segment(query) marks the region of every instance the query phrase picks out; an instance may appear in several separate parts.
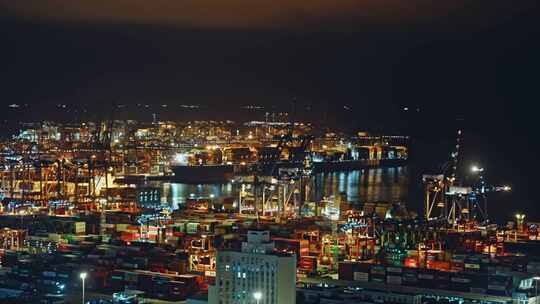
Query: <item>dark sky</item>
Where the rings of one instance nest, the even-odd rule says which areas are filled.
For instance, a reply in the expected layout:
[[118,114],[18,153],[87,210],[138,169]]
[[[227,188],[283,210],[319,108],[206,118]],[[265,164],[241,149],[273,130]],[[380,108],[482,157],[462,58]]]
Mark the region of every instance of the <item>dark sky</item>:
[[454,27],[474,25],[481,26],[514,16],[533,7],[534,1],[509,4],[503,1],[469,1],[465,0],[443,1],[411,0],[340,0],[336,1],[316,0],[261,0],[257,1],[245,0],[156,0],[152,1],[140,0],[119,0],[98,2],[93,0],[81,0],[77,1],[55,0],[42,1],[36,0],[19,1],[1,0],[1,4],[7,13],[34,19],[51,20],[92,24],[126,24],[159,25],[188,29],[196,28],[209,30],[216,29],[242,30],[249,29],[278,29],[321,30],[336,29],[357,31],[359,26],[372,25],[401,25],[415,23],[423,23],[427,25],[433,25],[437,23],[452,22]]
[[452,108],[461,113],[484,110],[485,106],[500,109],[536,94],[535,86],[538,67],[538,22],[532,10],[536,1],[523,0],[513,4],[507,1],[343,0],[339,1],[261,0],[170,0],[60,1],[20,1],[0,0],[2,40],[1,59],[3,88],[0,93],[1,104],[22,103],[79,103],[101,104],[115,100],[120,103],[201,103],[215,106],[247,104],[277,105],[288,111],[293,97],[302,105],[320,105],[319,112],[329,107],[333,117],[352,114],[341,111],[343,104],[353,109],[355,115],[366,111],[386,114],[405,105],[428,109]]
[[[466,130],[466,162],[484,162],[497,179],[510,180],[518,185],[514,199],[522,202],[522,208],[538,210],[534,190],[536,174],[539,170],[537,120],[539,95],[540,45],[540,21],[534,8],[537,1],[440,0],[436,1],[414,0],[310,0],[151,0],[80,1],[0,0],[0,114],[3,119],[29,120],[52,116],[73,119],[74,114],[48,105],[63,103],[99,109],[87,117],[110,112],[110,102],[132,105],[125,115],[151,117],[134,106],[138,103],[156,105],[200,104],[206,106],[196,114],[210,117],[240,119],[247,117],[237,109],[240,105],[257,104],[285,111],[290,110],[291,99],[297,98],[299,110],[309,106],[313,110],[304,116],[316,122],[327,121],[344,128],[397,130],[415,136],[424,154],[417,153],[417,159],[429,158],[429,153],[445,159],[451,135],[459,124]],[[170,107],[161,114],[169,118],[191,118],[185,109]],[[28,104],[29,108],[7,111],[7,104]],[[401,111],[406,105],[414,113]]]

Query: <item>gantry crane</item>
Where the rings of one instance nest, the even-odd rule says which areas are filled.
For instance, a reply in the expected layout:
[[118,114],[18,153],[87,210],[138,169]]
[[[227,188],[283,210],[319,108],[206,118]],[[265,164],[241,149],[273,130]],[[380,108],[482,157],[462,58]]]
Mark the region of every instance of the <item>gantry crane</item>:
[[487,210],[487,194],[491,192],[509,191],[512,189],[508,186],[493,186],[486,183],[483,173],[484,169],[474,166],[471,171],[478,175],[478,181],[470,185],[464,185],[462,181],[458,183],[457,178],[457,171],[460,154],[462,137],[462,130],[457,131],[456,143],[448,161],[443,168],[443,174],[431,175],[424,175],[423,180],[425,187],[425,208],[424,217],[427,221],[440,220],[449,224],[455,226],[461,223],[468,223],[472,221],[478,223],[488,223],[489,221]]
[[257,215],[278,215],[288,217],[298,215],[303,203],[310,194],[311,167],[309,157],[306,151],[310,137],[294,138],[291,136],[283,136],[280,139],[276,149],[280,152],[288,148],[294,148],[296,156],[305,160],[301,163],[294,163],[287,159],[283,162],[277,161],[271,164],[268,170],[268,163],[266,169],[261,166],[257,168],[253,175],[253,181],[251,185],[243,185],[240,192],[239,203],[239,211],[250,210],[254,210]]
[[424,218],[429,221],[435,219],[445,219],[449,220],[453,215],[451,214],[456,211],[456,200],[452,200],[448,195],[450,188],[453,187],[456,180],[457,170],[461,147],[461,142],[462,130],[457,130],[456,142],[453,151],[451,152],[449,161],[443,166],[442,174],[427,175],[423,175],[423,181],[425,185],[425,193],[426,191],[424,210]]
[[[253,188],[251,195],[247,193],[245,185],[240,192],[239,203],[239,211],[250,209],[255,209],[256,216],[259,216],[259,210],[264,215],[275,215],[285,218],[298,216],[306,199],[310,198],[310,193],[312,178],[311,157],[309,153],[309,147],[313,140],[313,136],[307,135],[295,136],[293,115],[291,115],[287,134],[278,136],[276,150],[279,155],[279,160],[275,160],[271,163],[265,166],[259,165],[253,176]],[[270,182],[261,180],[261,175],[266,175],[271,178]],[[295,111],[295,101],[293,101],[293,114]],[[253,207],[249,206],[248,201],[252,201]],[[258,200],[260,195],[263,200]]]

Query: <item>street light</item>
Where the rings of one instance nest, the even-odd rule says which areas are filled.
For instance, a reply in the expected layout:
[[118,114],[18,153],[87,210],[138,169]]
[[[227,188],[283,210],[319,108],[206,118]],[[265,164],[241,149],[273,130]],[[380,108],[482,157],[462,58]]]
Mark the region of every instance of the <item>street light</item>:
[[86,272],[82,272],[81,274],[80,272],[80,278],[82,281],[82,304],[85,304],[85,280],[87,276],[87,274]]
[[521,213],[519,213],[515,215],[517,223],[517,228],[520,233],[523,229],[523,227],[525,216],[525,214]]
[[262,292],[258,291],[256,292],[254,292],[253,296],[256,301],[256,304],[259,304],[261,299],[262,299]]
[[483,172],[484,170],[484,168],[481,168],[475,165],[471,167],[471,171],[476,173],[477,172]]

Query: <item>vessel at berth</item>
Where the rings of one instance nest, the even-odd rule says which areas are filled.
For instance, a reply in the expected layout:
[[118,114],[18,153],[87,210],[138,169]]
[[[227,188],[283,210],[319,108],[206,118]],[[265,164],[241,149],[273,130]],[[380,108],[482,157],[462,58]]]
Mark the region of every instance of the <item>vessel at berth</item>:
[[173,182],[190,183],[223,183],[231,181],[234,176],[234,169],[233,165],[220,164],[218,165],[175,165],[171,166],[173,174],[172,179]]

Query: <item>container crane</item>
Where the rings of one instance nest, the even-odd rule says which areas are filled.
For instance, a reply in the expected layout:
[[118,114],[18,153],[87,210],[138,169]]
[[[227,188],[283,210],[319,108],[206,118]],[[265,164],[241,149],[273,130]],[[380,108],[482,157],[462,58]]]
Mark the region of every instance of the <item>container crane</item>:
[[507,192],[511,190],[511,186],[499,186],[489,185],[484,178],[484,169],[473,165],[471,172],[478,175],[475,183],[467,186],[457,182],[457,170],[461,147],[462,131],[458,130],[454,149],[450,155],[450,159],[443,168],[443,174],[433,175],[423,175],[423,181],[426,189],[425,204],[425,211],[424,216],[427,221],[441,220],[453,226],[456,226],[463,223],[469,223],[472,221],[476,223],[489,223],[487,197],[490,192]]
[[452,216],[451,213],[456,211],[455,200],[451,199],[448,195],[450,188],[453,187],[456,180],[457,170],[461,147],[461,142],[462,132],[460,128],[457,132],[456,141],[454,148],[450,155],[450,159],[445,164],[442,169],[442,174],[423,175],[423,181],[425,185],[425,199],[424,218],[428,221],[435,219],[448,219]]
[[[312,173],[311,166],[311,157],[307,152],[314,138],[309,135],[294,136],[294,115],[296,108],[296,101],[293,99],[293,115],[291,115],[287,134],[279,137],[276,150],[279,155],[278,159],[264,165],[260,164],[254,173],[253,182],[253,193],[255,210],[257,217],[259,217],[258,200],[259,192],[262,197],[262,214],[277,212],[280,217],[288,217],[300,215],[303,203],[309,195],[308,191]],[[239,208],[240,211],[245,210],[245,199],[243,199],[244,187],[240,193]],[[270,183],[260,181],[260,176],[266,173],[271,179]],[[283,163],[281,160],[282,156],[286,156]],[[300,195],[299,199],[296,198]]]

